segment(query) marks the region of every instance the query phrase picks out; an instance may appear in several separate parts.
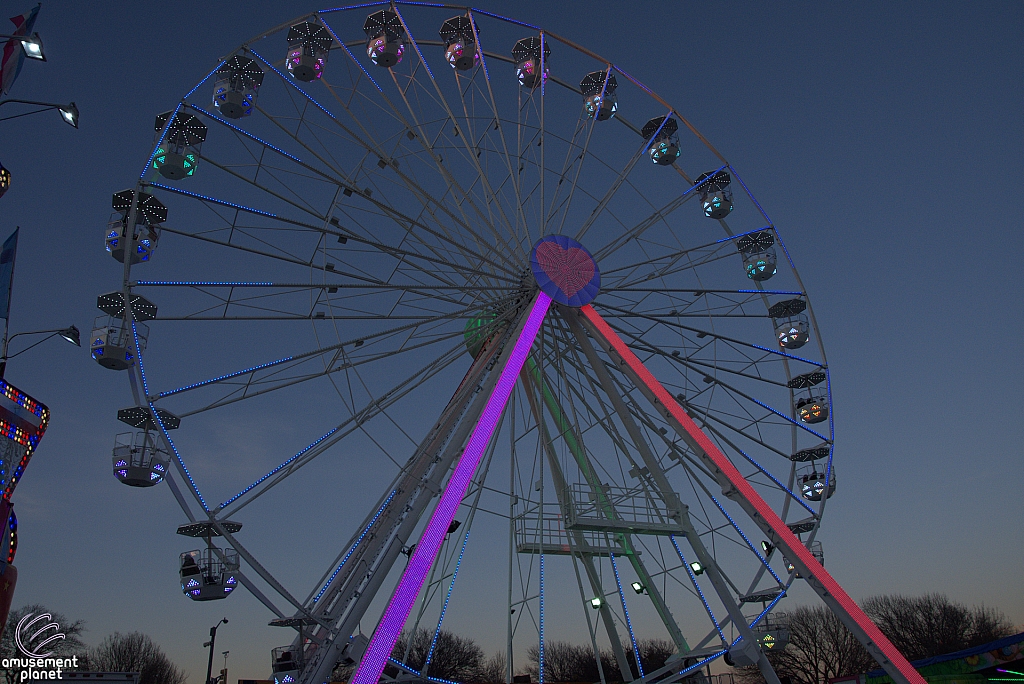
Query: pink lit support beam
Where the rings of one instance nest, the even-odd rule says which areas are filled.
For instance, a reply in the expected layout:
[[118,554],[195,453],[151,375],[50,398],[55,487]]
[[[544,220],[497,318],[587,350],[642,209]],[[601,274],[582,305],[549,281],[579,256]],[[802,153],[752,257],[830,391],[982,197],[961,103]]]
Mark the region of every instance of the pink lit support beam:
[[[799,573],[859,640],[896,683],[904,684],[925,684],[924,678],[919,674],[806,548],[728,459],[686,413],[680,405],[657,380],[592,306],[586,305],[580,309],[586,326],[623,372],[630,376],[637,386],[715,474],[726,496],[738,502],[768,538],[796,568]],[[576,315],[575,311],[562,307],[564,315]]]
[[495,386],[455,468],[396,588],[370,640],[364,655],[352,679],[352,684],[377,684],[431,567],[435,561],[448,529],[452,522],[485,450],[491,439],[552,301],[548,295],[538,292]]

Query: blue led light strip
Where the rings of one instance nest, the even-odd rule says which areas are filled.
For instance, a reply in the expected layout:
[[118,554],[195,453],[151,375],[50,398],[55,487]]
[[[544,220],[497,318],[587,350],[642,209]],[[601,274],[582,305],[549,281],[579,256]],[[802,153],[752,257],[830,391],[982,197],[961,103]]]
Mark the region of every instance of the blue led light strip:
[[[360,61],[356,59],[345,43],[341,40],[334,31],[327,23],[323,17],[320,17],[321,21],[334,38],[337,41],[350,57],[354,63],[358,65],[360,69],[375,87],[383,94],[383,91],[380,86],[364,67]],[[320,12],[329,11],[334,11],[332,10],[323,10]],[[373,3],[376,4],[388,4],[386,3]]]
[[790,495],[807,510],[813,515],[816,514],[814,510],[802,500],[802,497],[797,495],[780,481],[771,473],[761,466],[758,462],[741,450],[737,449],[737,451],[752,464]]
[[721,638],[723,644],[727,643],[726,639],[719,623],[715,617],[702,591],[690,566],[683,555],[677,543],[674,535],[669,535],[671,541],[683,565],[686,569],[695,588],[708,614],[715,626]]
[[770,406],[750,396],[749,399],[766,409],[790,422],[794,425],[801,428],[810,433],[820,438],[824,441],[830,441],[828,438],[812,429],[800,422],[784,414]]
[[624,612],[627,628],[629,632],[639,673],[639,679],[643,679],[645,675],[643,669],[641,662],[641,657],[638,646],[631,623],[618,571],[614,553],[609,551],[609,556],[613,569],[619,594]]
[[272,218],[277,218],[276,214],[252,208],[204,195],[157,183],[150,183],[149,186],[154,187],[174,193],[188,196],[241,210],[247,212],[256,214]]
[[774,354],[775,354],[816,366],[820,368],[826,368],[822,363],[776,350],[759,345],[750,343],[749,346]]
[[182,99],[183,101],[186,100],[200,87],[212,76],[227,62],[221,61],[213,70],[190,90]]
[[281,359],[224,375],[211,379],[195,383],[173,390],[161,392],[157,398],[162,398],[211,384],[266,368],[278,365],[292,360],[294,357],[290,356]]
[[677,674],[684,675],[701,667],[705,664],[725,654],[728,650],[722,650],[690,666],[682,670]]
[[777,581],[781,584],[785,584],[778,576],[764,557],[757,550],[734,520],[715,497],[711,495],[713,501],[719,509],[727,518],[733,527],[741,536],[748,546]]
[[717,240],[716,244],[732,241],[742,237],[767,230],[772,230],[773,226],[769,225],[763,227],[741,233]]
[[[396,659],[390,656],[389,655],[388,660],[397,666],[417,676],[422,676],[420,671],[416,670]],[[459,683],[444,679],[427,676],[424,679],[441,684],[459,684]]]
[[250,49],[250,53],[257,57],[261,61],[281,77],[281,78],[332,119],[336,120],[338,118],[324,107],[311,96],[295,84],[291,79],[287,77],[271,63],[254,51]]
[[332,12],[344,11],[354,9],[384,5],[391,5],[390,0],[379,0],[379,1],[339,7],[319,10],[317,14]]
[[467,530],[453,574],[452,578],[439,618],[428,654],[425,660],[424,668],[427,668],[432,659],[436,644],[446,612],[455,584],[468,541],[469,531]]
[[341,428],[335,427],[306,447],[284,462],[250,485],[240,492],[218,506],[218,510],[222,510],[228,505],[284,468],[304,454],[328,438]]
[[[774,224],[763,208],[753,195],[746,184],[731,165],[727,168],[729,168],[736,180],[740,182],[747,194],[757,207],[768,223],[774,227]],[[787,256],[788,258],[788,251]]]
[[538,648],[539,684],[545,684],[545,656],[544,629],[545,625],[544,616],[544,560],[543,545],[540,546],[541,552],[539,558],[539,620],[538,629],[539,641]]
[[[512,23],[517,25],[527,27],[539,31],[543,31],[543,29],[537,26],[520,21],[494,13],[485,11],[478,8],[473,8],[472,11],[476,13]],[[399,4],[405,4],[404,2]]]
[[352,546],[346,555],[320,591],[313,599],[313,603],[316,603],[326,591],[347,561],[368,533],[377,520],[382,514],[398,491],[393,490]]
[[[409,39],[417,53],[421,61],[432,81],[436,80],[421,51],[420,50],[416,41],[409,30],[408,26],[405,24],[404,19],[397,11],[397,6],[395,9],[399,19],[403,26]],[[428,6],[443,6],[441,5],[425,4]]]
[[195,105],[189,104],[190,108],[210,118],[263,145],[301,164],[301,160],[287,152],[269,143],[233,124]]
[[785,592],[780,594],[768,604],[766,608],[751,622],[750,627],[752,628],[755,626],[769,613],[779,600],[780,600],[786,595]]
[[[209,512],[209,508],[176,447],[171,439],[165,426],[152,400],[147,402],[152,416],[156,421],[177,459],[193,490],[205,511]],[[136,352],[136,358],[142,381],[145,397],[149,396],[148,388],[137,331],[136,322],[132,320],[132,329]]]

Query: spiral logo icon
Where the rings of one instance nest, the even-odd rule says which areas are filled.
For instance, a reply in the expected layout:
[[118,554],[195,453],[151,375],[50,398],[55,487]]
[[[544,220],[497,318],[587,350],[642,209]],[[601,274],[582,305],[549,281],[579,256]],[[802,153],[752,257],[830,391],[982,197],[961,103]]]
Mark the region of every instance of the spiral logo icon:
[[[58,623],[52,621],[39,627],[38,623],[45,623],[53,618],[50,613],[43,613],[34,616],[30,612],[19,620],[14,636],[17,648],[25,655],[31,658],[45,658],[52,655],[53,651],[42,653],[36,651],[42,651],[51,644],[64,639],[66,635],[59,631],[60,627]],[[47,634],[47,630],[54,630],[54,633]]]

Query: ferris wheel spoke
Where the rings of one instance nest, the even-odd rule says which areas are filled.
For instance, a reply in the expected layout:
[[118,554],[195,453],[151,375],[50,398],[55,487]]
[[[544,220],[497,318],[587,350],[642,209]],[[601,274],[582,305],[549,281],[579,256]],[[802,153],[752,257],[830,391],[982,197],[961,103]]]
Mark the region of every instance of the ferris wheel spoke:
[[[414,226],[425,231],[465,256],[472,256],[478,261],[487,263],[494,268],[503,269],[501,265],[469,249],[467,245],[463,244],[449,236],[401,213],[378,200],[374,200],[358,189],[353,181],[342,171],[318,153],[275,117],[257,106],[257,110],[293,140],[335,173],[340,182],[335,180],[339,187],[353,192],[379,209],[399,227],[408,232],[411,237],[428,249],[434,251],[436,256],[440,256],[434,249],[419,239],[411,230]],[[417,198],[430,198],[430,204],[448,213],[443,204],[432,198],[425,190],[414,185],[407,175],[396,171],[397,176],[402,180]],[[372,146],[363,145],[368,151],[372,151]],[[332,120],[341,125],[332,115]],[[438,225],[445,225],[440,220]]]
[[[424,323],[415,323],[398,326],[301,353],[256,365],[248,368],[232,372],[210,379],[196,382],[171,390],[160,392],[156,397],[163,398],[209,386],[227,382],[247,375],[252,376],[243,384],[245,389],[256,381],[255,374],[259,371],[274,369],[275,373],[280,371],[283,364],[293,364],[331,353],[336,353],[346,347],[356,348],[357,343],[363,343],[395,337],[402,333],[415,332]],[[399,348],[386,350],[369,357],[346,362],[340,366],[333,366],[290,384],[345,369],[350,365],[363,365],[377,361],[389,359],[399,354],[415,350],[450,339],[457,338],[463,334],[461,330],[430,338],[414,345],[406,341]],[[439,323],[463,315],[465,311],[432,318],[431,322]],[[207,410],[224,404],[219,403],[214,406],[209,406],[200,410]],[[245,396],[232,399],[230,403],[249,397]],[[281,388],[277,387],[262,392]]]
[[[427,71],[436,96],[437,102],[442,105],[447,116],[457,128],[460,123],[436,81],[413,34],[396,5],[395,12],[416,52],[420,62]],[[491,189],[476,154],[470,145],[468,135],[464,134],[459,136],[466,154],[465,158],[474,168],[477,174],[477,179],[481,184],[487,197],[488,203],[495,202],[504,220],[504,213],[496,196]],[[462,190],[461,194],[469,201],[471,207],[501,246],[499,253],[515,250],[519,252],[522,257],[526,256],[521,244],[508,242],[496,228],[490,218],[483,213],[470,194]],[[472,134],[472,128],[464,100],[463,104],[465,115],[465,131]],[[409,105],[408,100],[403,92],[403,100]],[[505,223],[506,227],[511,228],[506,218]],[[414,116],[410,106],[410,114]],[[497,118],[497,111],[493,113]],[[454,176],[451,180],[454,184]]]
[[231,509],[221,517],[230,517],[251,503],[351,434],[361,431],[366,423],[416,389],[416,383],[433,377],[461,356],[461,350],[457,347],[427,367],[418,370],[376,398],[372,398],[350,416],[303,449],[235,495],[219,505],[217,510]]
[[[399,171],[395,165],[391,165],[392,170],[405,182],[417,197],[422,198],[429,198],[432,204],[447,214],[449,218],[455,221],[463,230],[476,237],[476,241],[479,246],[486,247],[487,245],[486,241],[482,240],[481,236],[472,229],[470,222],[461,209],[461,202],[458,203],[459,212],[463,215],[461,220],[443,203],[435,199],[423,188],[417,185],[412,184],[411,179],[407,176]],[[454,180],[447,171],[436,159],[431,148],[427,146],[427,139],[422,129],[415,120],[411,126],[406,120],[398,111],[398,110],[376,82],[371,78],[371,82],[373,82],[388,108],[397,121],[404,130],[411,130],[414,126],[421,132],[417,137],[420,145],[423,146],[424,151],[429,153],[431,157],[435,162],[438,171],[448,179],[451,188]],[[386,158],[379,146],[375,144],[366,145],[366,149],[374,153],[387,165]],[[488,222],[484,223],[488,226],[496,239],[501,243],[501,237]],[[336,98],[349,114],[352,114],[349,109],[335,92]],[[405,98],[405,95],[403,91],[403,97],[410,113],[414,116],[414,110]],[[369,140],[371,137],[364,127],[357,120],[357,123],[361,128]],[[429,208],[427,202],[424,202],[424,208],[432,212]],[[443,226],[447,225],[442,221],[438,221],[438,225]],[[353,57],[346,47],[346,51],[350,57],[355,61]],[[449,238],[449,241],[458,247],[457,243]],[[468,196],[464,195],[464,199],[472,200]],[[401,88],[396,81],[396,86],[399,87],[399,91],[402,92]],[[493,263],[491,265],[497,267],[497,264]],[[394,73],[392,70],[392,76],[394,77]],[[419,53],[418,46],[416,51]],[[422,64],[426,65],[425,60]],[[433,77],[431,73],[431,81]],[[429,68],[427,70],[429,74]]]
[[708,336],[740,346],[760,350],[770,354],[805,363],[813,366],[818,369],[824,369],[823,365],[819,362],[808,359],[740,340],[736,338],[716,333],[712,331],[699,329],[625,309],[607,304],[602,304],[602,308],[617,312],[624,319],[634,318],[643,319],[661,324],[669,327],[694,333],[701,338]]

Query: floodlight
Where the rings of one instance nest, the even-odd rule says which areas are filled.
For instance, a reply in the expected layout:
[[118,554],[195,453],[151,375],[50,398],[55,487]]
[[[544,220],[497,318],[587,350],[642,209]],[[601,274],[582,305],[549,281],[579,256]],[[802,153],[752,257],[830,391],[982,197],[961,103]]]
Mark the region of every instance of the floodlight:
[[69,328],[59,331],[58,335],[70,343],[74,344],[79,347],[81,346],[80,337],[80,332],[75,325],[71,325]]
[[770,554],[773,550],[774,546],[767,541],[763,540],[760,544],[762,550],[766,555]]
[[600,608],[603,602],[600,597],[596,597],[591,599],[590,603],[592,608],[596,609]]
[[646,587],[642,583],[638,581],[634,581],[631,585],[634,591],[638,594],[642,594],[646,592]]
[[694,575],[698,576],[704,573],[704,568],[700,562],[695,561],[690,563],[690,567]]
[[65,122],[77,129],[78,127],[79,111],[75,103],[73,101],[67,105],[57,107],[60,113]]
[[42,61],[46,61],[44,53],[41,39],[38,33],[34,33],[31,37],[24,37],[19,39],[23,48],[25,54],[28,58]]

